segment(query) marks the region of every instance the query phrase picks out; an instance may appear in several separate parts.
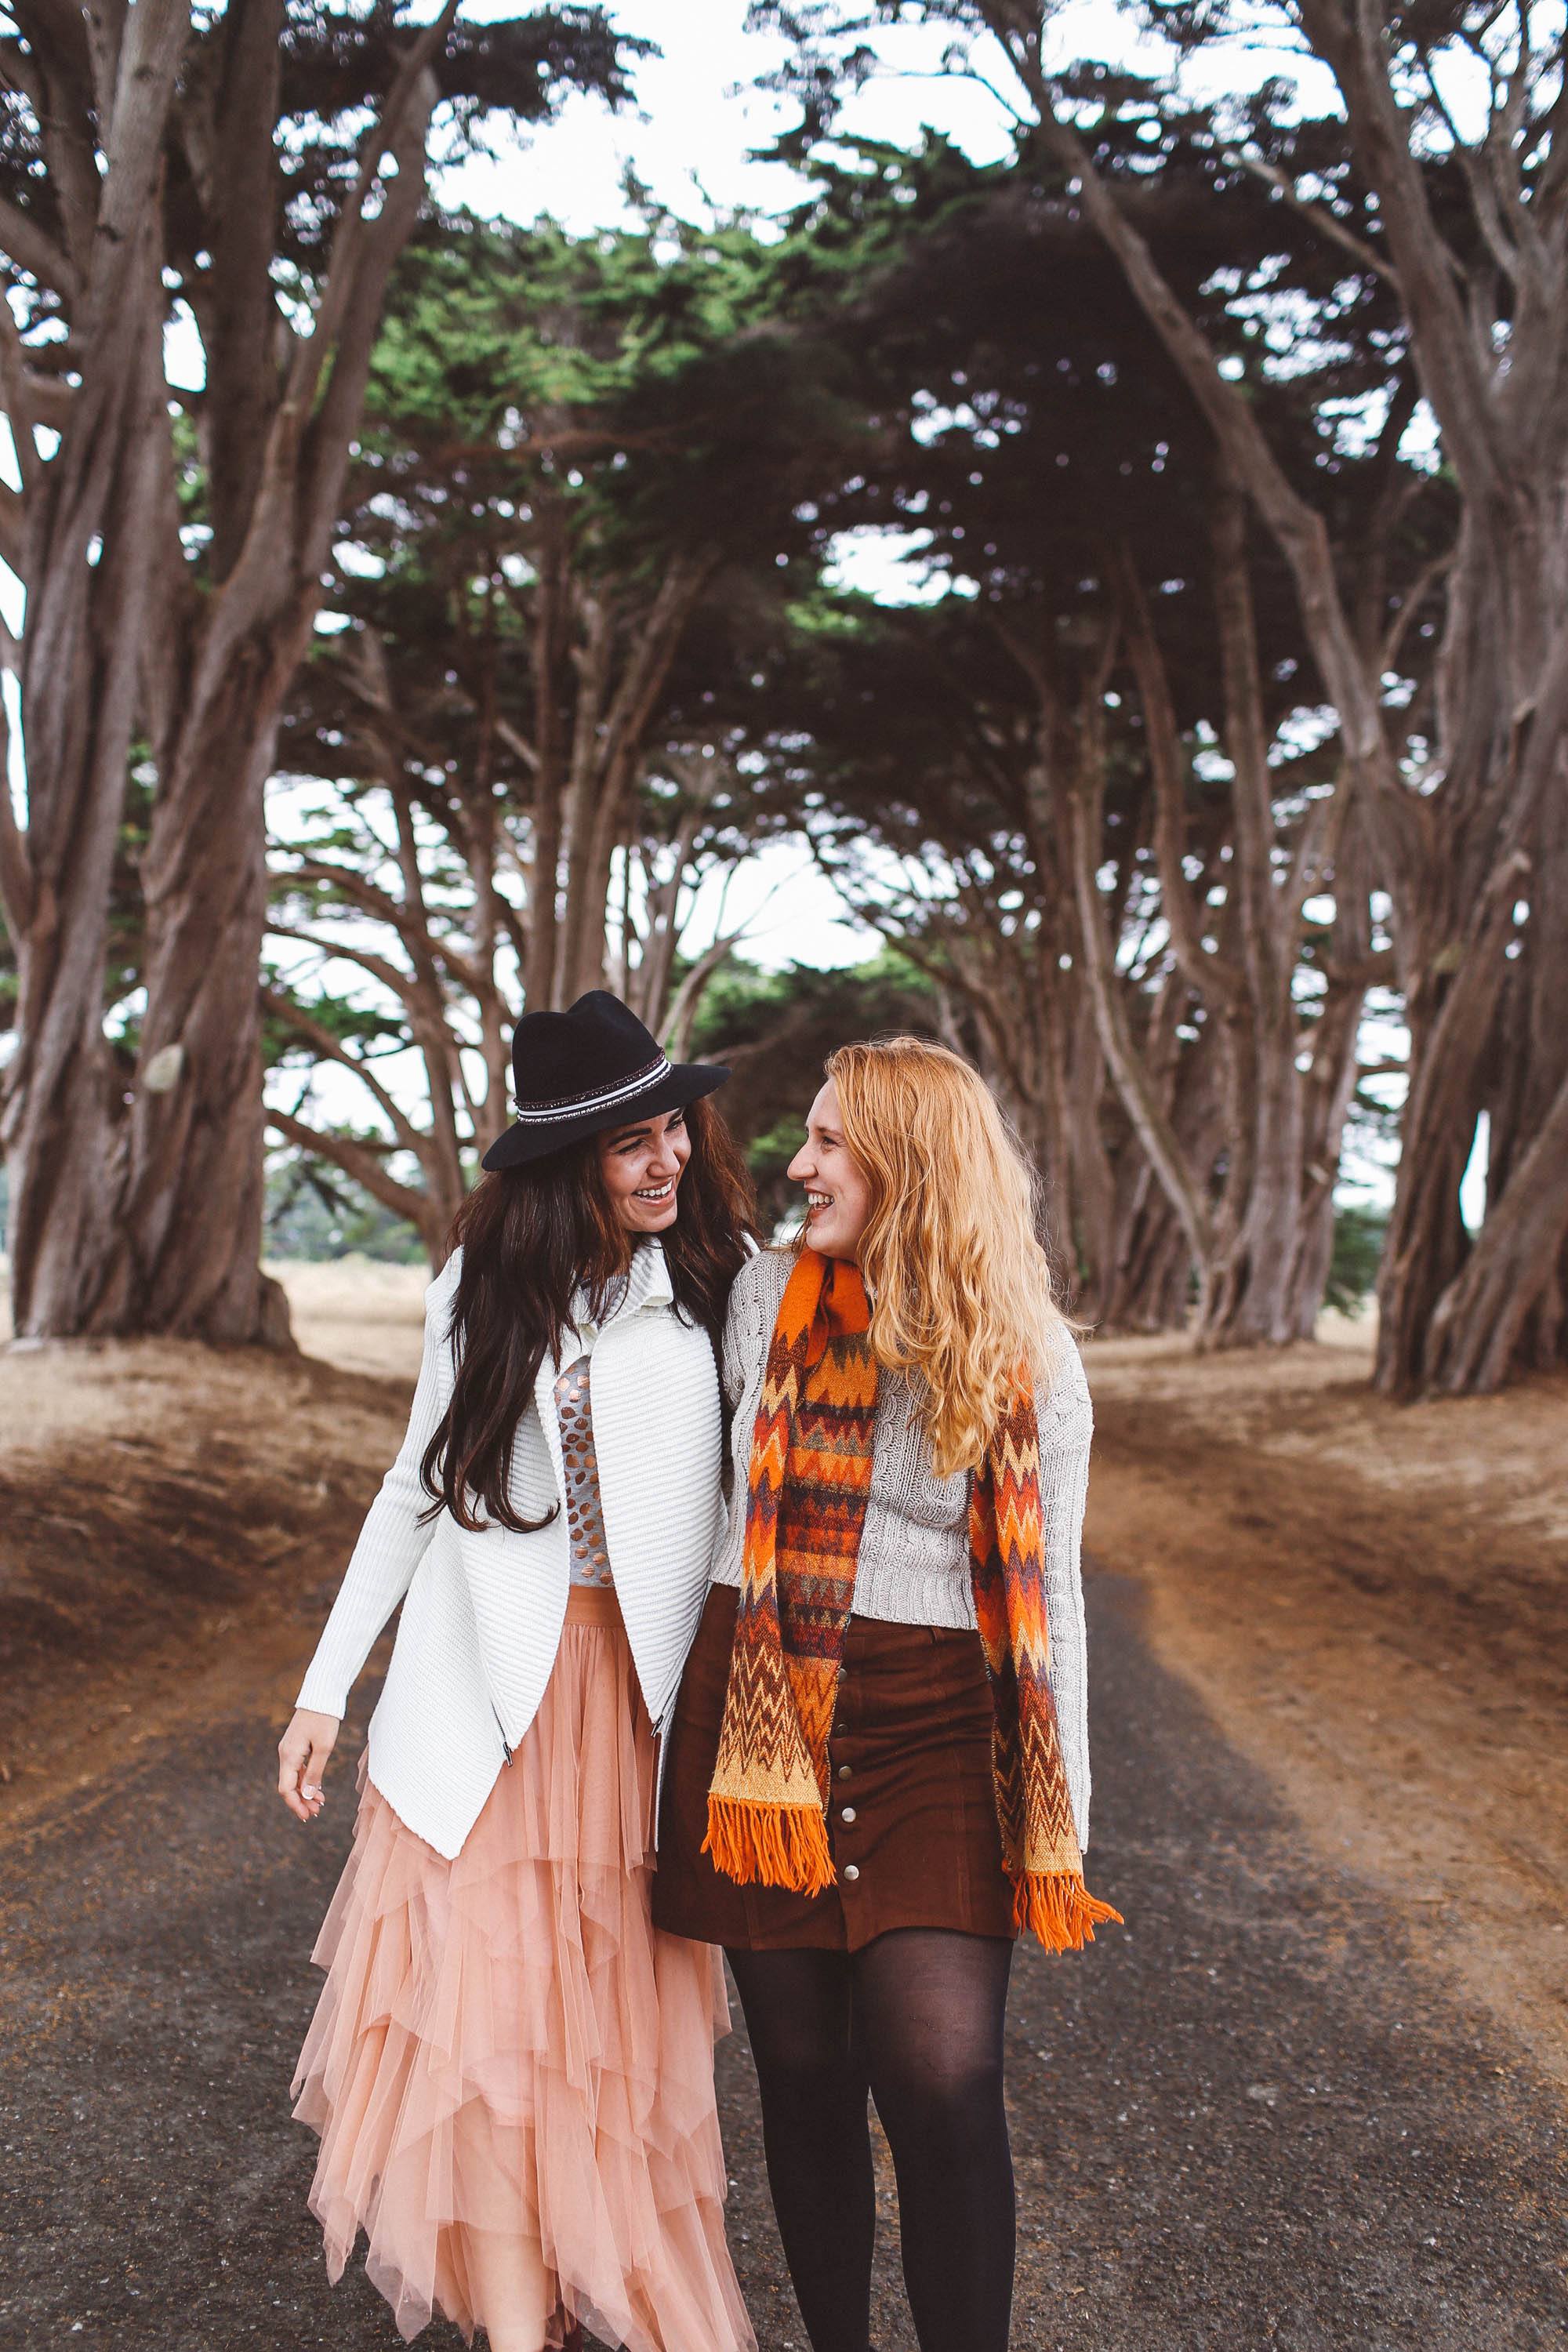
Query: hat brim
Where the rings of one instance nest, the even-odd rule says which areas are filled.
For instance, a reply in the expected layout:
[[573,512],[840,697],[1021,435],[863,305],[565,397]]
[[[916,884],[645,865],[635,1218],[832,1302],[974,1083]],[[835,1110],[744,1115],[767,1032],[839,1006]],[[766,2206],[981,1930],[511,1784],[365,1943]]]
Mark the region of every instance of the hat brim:
[[635,1126],[643,1120],[680,1107],[717,1090],[731,1076],[728,1066],[714,1065],[673,1065],[643,1093],[607,1110],[593,1111],[541,1123],[518,1122],[503,1132],[485,1154],[481,1165],[487,1172],[514,1167],[546,1157],[593,1134]]

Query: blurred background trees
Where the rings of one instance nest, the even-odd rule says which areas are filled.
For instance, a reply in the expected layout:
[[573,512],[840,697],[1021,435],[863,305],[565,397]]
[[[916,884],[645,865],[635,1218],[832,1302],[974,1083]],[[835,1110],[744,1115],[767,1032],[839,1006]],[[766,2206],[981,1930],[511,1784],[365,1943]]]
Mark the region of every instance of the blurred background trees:
[[[254,0],[219,11],[171,0],[86,12],[48,0],[19,0],[0,33],[0,242],[9,258],[0,320],[0,386],[17,461],[0,548],[26,593],[14,658],[26,766],[25,823],[0,793],[0,898],[18,968],[17,1049],[6,1069],[3,1132],[13,1187],[9,1230],[16,1326],[25,1334],[166,1330],[235,1341],[284,1336],[287,1310],[259,1270],[263,1126],[257,975],[267,896],[263,803],[284,697],[311,640],[388,278],[424,207],[431,144],[450,159],[496,117],[538,121],[572,88],[625,95],[624,52],[599,9],[566,7],[456,28],[457,0],[417,25],[392,4],[345,11],[297,0]],[[131,1084],[105,1034],[101,1000],[111,875],[133,748],[140,738],[155,783],[140,874],[143,941]]]
[[[425,200],[425,166],[498,110],[532,120],[567,86],[621,94],[633,58],[595,10],[537,12],[466,32],[370,7],[348,19],[279,3],[264,73],[247,72],[257,13],[134,9],[137,68],[26,6],[0,53],[10,104],[5,401],[23,458],[4,548],[30,592],[19,647],[26,821],[0,817],[0,1023],[20,1328],[264,1333],[271,1308],[256,1269],[265,1060],[278,1234],[414,1232],[431,1258],[507,1108],[507,1036],[517,1010],[613,984],[680,1051],[722,1055],[770,1216],[823,1054],[843,1035],[899,1025],[946,1037],[985,1070],[1041,1166],[1050,1237],[1078,1312],[1112,1328],[1186,1328],[1203,1347],[1286,1342],[1380,1281],[1379,1383],[1394,1393],[1484,1388],[1568,1358],[1568,181],[1561,144],[1562,37],[1522,11],[1349,16],[1327,0],[1163,6],[1160,26],[1199,58],[1250,30],[1313,53],[1340,94],[1320,116],[1282,83],[1194,103],[1163,81],[1060,58],[1048,12],[1011,0],[754,10],[786,33],[802,125],[780,150],[810,181],[793,214],[693,228],[643,201],[635,226],[592,237],[481,221]],[[841,136],[836,114],[892,16],[948,23],[952,73],[983,68],[1016,113],[1016,153],[979,166],[934,133],[907,150]],[[882,950],[850,971],[763,971],[726,915],[725,877],[776,838],[805,846]],[[898,604],[845,589],[836,551],[878,530],[917,550],[921,575]],[[158,324],[177,314],[201,338],[202,383],[172,388]],[[1346,1144],[1397,1167],[1389,1213],[1347,1188]],[[93,204],[137,231],[103,254],[70,173],[94,141]],[[205,158],[221,134],[250,172],[220,187]]]

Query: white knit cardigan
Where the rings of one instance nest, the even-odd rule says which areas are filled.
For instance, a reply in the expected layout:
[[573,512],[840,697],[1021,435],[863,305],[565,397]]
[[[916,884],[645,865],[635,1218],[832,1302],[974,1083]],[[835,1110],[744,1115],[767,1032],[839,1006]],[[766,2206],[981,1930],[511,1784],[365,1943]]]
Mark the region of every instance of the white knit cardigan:
[[[522,1739],[543,1696],[559,1644],[571,1579],[565,1509],[535,1532],[521,1535],[495,1525],[470,1533],[443,1510],[428,1520],[419,1464],[452,1396],[454,1357],[448,1328],[461,1253],[458,1253],[426,1291],[423,1360],[405,1442],[372,1507],[300,1694],[298,1706],[338,1717],[377,1636],[400,1601],[404,1604],[394,1652],[368,1737],[368,1777],[408,1827],[447,1858],[458,1855],[510,1753]],[[592,1406],[604,1516],[616,1591],[642,1694],[656,1730],[668,1721],[701,1610],[720,1516],[721,1416],[717,1371],[708,1334],[678,1317],[662,1248],[644,1243],[625,1305],[598,1330],[592,1358]],[[559,1366],[547,1355],[514,1444],[509,1494],[518,1516],[534,1520],[564,1497],[564,1475],[553,1388]],[[583,1351],[570,1331],[563,1340],[563,1363]]]

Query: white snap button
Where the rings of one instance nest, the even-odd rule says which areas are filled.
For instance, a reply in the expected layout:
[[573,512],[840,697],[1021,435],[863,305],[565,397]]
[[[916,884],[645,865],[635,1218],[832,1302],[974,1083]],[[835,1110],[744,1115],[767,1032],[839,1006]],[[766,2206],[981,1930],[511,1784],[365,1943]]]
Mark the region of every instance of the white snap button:
[[844,1871],[843,1875],[848,1883],[854,1883],[858,1880],[860,1874],[858,1864],[849,1864]]
[[852,1824],[857,1819],[856,1809],[852,1806],[844,1806],[841,1811],[841,1821],[847,1824]]

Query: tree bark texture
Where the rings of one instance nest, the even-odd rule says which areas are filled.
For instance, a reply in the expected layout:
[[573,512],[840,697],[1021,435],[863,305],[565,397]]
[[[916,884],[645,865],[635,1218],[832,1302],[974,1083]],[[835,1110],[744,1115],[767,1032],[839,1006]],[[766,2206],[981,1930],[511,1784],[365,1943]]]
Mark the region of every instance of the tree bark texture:
[[[1222,478],[1213,502],[1213,583],[1225,689],[1221,733],[1232,770],[1224,910],[1211,945],[1186,870],[1184,762],[1163,656],[1145,604],[1124,558],[1111,567],[1121,606],[1100,662],[1084,672],[1069,707],[1054,664],[1037,650],[1015,643],[1041,695],[1041,836],[1054,810],[1068,845],[1079,940],[1106,1066],[1143,1156],[1184,1239],[1195,1274],[1194,1339],[1204,1348],[1285,1343],[1311,1334],[1331,1249],[1332,1190],[1355,1065],[1355,1029],[1365,979],[1331,984],[1316,1024],[1306,1025],[1299,1000],[1303,903],[1334,877],[1318,811],[1284,833],[1276,816],[1246,541],[1246,509],[1237,485]],[[1142,712],[1154,852],[1170,971],[1151,1003],[1149,980],[1125,968],[1101,884],[1107,763],[1103,700],[1123,641]],[[1175,1077],[1176,1028],[1201,1024],[1206,1087],[1219,1089],[1211,1115],[1184,1130]],[[1366,883],[1346,856],[1336,896],[1336,940],[1347,950],[1366,921]],[[1342,834],[1347,800],[1335,796]]]
[[[0,782],[0,894],[18,963],[17,1048],[0,1089],[0,1130],[10,1172],[14,1316],[19,1336],[90,1329],[113,1249],[125,1081],[103,1034],[103,993],[110,887],[135,725],[160,502],[166,496],[159,255],[153,229],[162,146],[190,16],[171,0],[152,0],[129,15],[116,58],[95,54],[90,90],[81,84],[86,61],[68,41],[36,43],[68,246],[28,253],[27,265],[72,301],[79,320],[80,379],[66,404],[48,410],[61,442],[46,466],[32,429],[42,419],[39,388],[6,304],[0,303],[0,383],[22,474],[5,550],[27,589],[26,622],[16,653],[26,760],[27,824],[19,826]],[[84,96],[98,109],[104,158],[101,178],[80,116]]]
[[[1339,715],[1347,764],[1394,909],[1394,950],[1413,1039],[1397,1193],[1381,1280],[1377,1384],[1394,1395],[1502,1378],[1501,1323],[1521,1364],[1538,1360],[1542,1317],[1555,1327],[1561,1258],[1543,1237],[1568,1202],[1568,1160],[1551,1177],[1530,1145],[1553,1130],[1555,1093],[1538,1102],[1510,1159],[1522,1192],[1510,1210],[1506,1182],[1488,1201],[1500,1234],[1472,1284],[1463,1280],[1469,1248],[1458,1198],[1487,1087],[1486,1053],[1507,977],[1508,906],[1522,892],[1525,856],[1568,715],[1563,696],[1568,612],[1568,181],[1560,145],[1544,151],[1524,123],[1555,68],[1524,16],[1514,69],[1494,77],[1487,125],[1469,145],[1453,130],[1455,166],[1471,204],[1464,250],[1444,232],[1413,139],[1418,110],[1394,88],[1384,13],[1296,0],[1303,33],[1337,78],[1359,173],[1378,197],[1383,249],[1352,247],[1398,289],[1409,325],[1415,366],[1461,495],[1462,521],[1447,579],[1433,759],[1421,790],[1402,779],[1384,721],[1382,633],[1359,628],[1321,518],[1290,484],[1244,390],[1222,378],[1207,339],[1178,299],[1078,130],[1045,62],[1040,12],[1010,0],[987,0],[983,11],[1030,94],[1045,149],[1078,184],[1087,215],[1104,237],[1290,568],[1314,658]],[[1432,111],[1443,104],[1424,28],[1416,26],[1403,70],[1427,74]],[[1484,1264],[1512,1262],[1517,1290],[1504,1316]],[[1326,216],[1323,233],[1342,245],[1348,232]],[[1561,142],[1561,100],[1547,125]]]
[[[180,132],[213,257],[202,318],[208,378],[199,410],[212,520],[211,586],[195,586],[184,549],[160,359],[164,307],[153,187],[190,29],[189,8],[147,0],[124,16],[111,89],[101,83],[110,43],[90,42],[109,161],[68,291],[83,374],[55,457],[29,488],[22,679],[30,820],[5,861],[24,880],[25,1041],[7,1081],[6,1140],[21,1208],[13,1241],[22,1329],[56,1335],[159,1330],[225,1342],[286,1342],[282,1294],[260,1272],[263,1131],[257,978],[266,906],[263,798],[282,700],[310,635],[388,276],[424,199],[426,131],[437,91],[430,65],[454,9],[409,41],[342,205],[306,335],[284,323],[270,278],[279,186],[275,144],[282,0],[231,9],[181,98]],[[132,1087],[105,1087],[100,1000],[108,868],[134,720],[149,734],[158,780],[144,866],[146,1006]],[[47,118],[57,194],[97,184],[92,111],[67,44],[58,110]],[[30,866],[47,873],[55,814],[84,793],[60,764],[95,774],[97,804],[71,852],[68,905],[53,877],[31,897]],[[47,68],[57,22],[41,5],[26,11],[28,39]],[[24,416],[26,358],[12,341],[5,404]],[[70,1011],[55,981],[62,958],[74,976]],[[61,1171],[94,1169],[90,1200]]]

